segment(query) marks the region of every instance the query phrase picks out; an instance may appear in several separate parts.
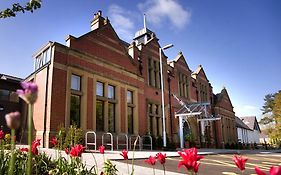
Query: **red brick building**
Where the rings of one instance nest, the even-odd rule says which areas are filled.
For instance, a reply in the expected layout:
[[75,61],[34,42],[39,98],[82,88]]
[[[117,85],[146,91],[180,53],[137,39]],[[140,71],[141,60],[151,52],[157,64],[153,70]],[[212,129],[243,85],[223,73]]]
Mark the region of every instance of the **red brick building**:
[[[39,85],[39,99],[34,105],[33,115],[34,119],[35,136],[43,140],[44,146],[48,146],[49,138],[55,135],[59,125],[63,124],[66,128],[73,124],[77,125],[85,131],[95,131],[99,133],[107,132],[145,135],[162,136],[161,94],[159,54],[160,45],[155,34],[146,27],[137,32],[131,44],[125,42],[117,36],[108,18],[104,18],[99,11],[91,22],[91,31],[79,37],[69,35],[66,39],[66,45],[55,42],[50,42],[42,48],[34,55],[35,63],[35,70],[26,80],[34,80]],[[162,51],[163,68],[166,126],[167,137],[178,141],[178,122],[173,113],[180,108],[179,104],[170,94],[174,94],[187,103],[200,102],[214,103],[212,87],[201,65],[193,73],[189,68],[185,58],[181,52],[173,61],[169,62]],[[222,133],[217,131],[219,122],[209,122],[209,132],[212,136],[214,145],[222,140],[215,134]],[[200,129],[194,116],[190,121],[190,128],[198,143],[200,143]],[[211,104],[208,110],[212,111]],[[230,141],[236,142],[237,138]]]

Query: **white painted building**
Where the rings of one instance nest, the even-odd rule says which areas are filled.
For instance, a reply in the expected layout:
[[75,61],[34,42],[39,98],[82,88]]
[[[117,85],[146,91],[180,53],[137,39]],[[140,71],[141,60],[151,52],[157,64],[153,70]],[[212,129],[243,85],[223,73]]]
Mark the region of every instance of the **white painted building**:
[[240,118],[236,117],[235,121],[236,121],[237,134],[238,138],[238,142],[242,143],[249,143],[248,140],[249,142],[249,138],[248,137],[250,136],[248,136],[251,131],[252,133],[252,131]]
[[260,143],[264,143],[262,144],[266,143],[269,144],[270,142],[270,140],[269,136],[263,133],[261,133],[260,136]]
[[261,131],[259,125],[255,116],[248,116],[246,117],[240,117],[240,118],[244,124],[246,124],[251,131],[248,131],[248,143],[260,143],[260,137]]
[[236,117],[236,125],[238,138],[238,142],[245,143],[260,143],[260,137],[261,131],[259,125],[255,116],[250,116],[248,117],[239,117],[241,118]]

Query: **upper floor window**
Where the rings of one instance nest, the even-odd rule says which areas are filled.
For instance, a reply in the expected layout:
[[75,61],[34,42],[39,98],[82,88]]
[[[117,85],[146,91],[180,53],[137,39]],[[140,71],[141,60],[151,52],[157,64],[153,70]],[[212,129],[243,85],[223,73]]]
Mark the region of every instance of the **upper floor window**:
[[127,93],[127,103],[132,104],[133,104],[133,92],[128,90]]
[[96,95],[100,96],[104,96],[104,83],[100,82],[97,82],[96,85]]
[[81,91],[81,77],[77,75],[72,74],[71,79],[71,88],[72,90]]
[[42,52],[38,54],[34,60],[34,64],[35,68],[34,66],[35,70],[36,70],[40,68],[50,61],[51,55],[51,47],[49,47]]
[[148,81],[149,85],[157,88],[161,88],[160,79],[161,78],[160,73],[160,66],[159,62],[150,58],[148,58]]
[[108,85],[108,98],[111,99],[115,99],[115,87],[111,85]]
[[206,85],[200,83],[199,85],[200,89],[200,92],[201,102],[205,102],[208,101],[208,95],[207,97],[208,93],[208,89]]
[[179,78],[179,95],[182,97],[189,98],[189,84],[188,80],[189,80],[187,76],[181,73],[180,72],[178,76]]

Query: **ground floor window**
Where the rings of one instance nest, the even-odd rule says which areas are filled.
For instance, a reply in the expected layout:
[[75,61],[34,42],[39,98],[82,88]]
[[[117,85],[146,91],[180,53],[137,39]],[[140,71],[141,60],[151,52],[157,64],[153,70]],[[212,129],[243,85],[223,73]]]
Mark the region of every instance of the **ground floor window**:
[[148,125],[149,125],[148,129],[148,133],[149,133],[154,136],[158,136],[161,135],[162,129],[161,124],[162,126],[162,119],[160,113],[161,115],[161,108],[159,104],[155,104],[149,103],[147,107],[148,115]]
[[113,103],[108,103],[108,131],[111,132],[115,132],[115,104]]
[[128,119],[128,132],[129,134],[133,134],[134,132],[134,126],[133,121],[134,123],[133,118],[133,107],[127,107]]
[[75,126],[80,127],[80,113],[81,99],[79,95],[71,95],[71,99],[70,114],[70,124],[73,125],[77,125]]
[[104,131],[104,102],[99,100],[97,100],[96,103],[96,130],[99,131]]

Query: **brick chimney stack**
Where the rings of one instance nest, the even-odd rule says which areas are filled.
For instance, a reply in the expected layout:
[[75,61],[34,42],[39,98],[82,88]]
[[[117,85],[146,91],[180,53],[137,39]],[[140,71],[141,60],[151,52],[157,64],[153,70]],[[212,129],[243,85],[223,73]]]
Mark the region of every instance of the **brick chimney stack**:
[[100,9],[95,15],[94,13],[94,17],[92,21],[91,22],[91,31],[95,30],[102,26],[107,24],[109,22],[108,18],[104,19],[106,18],[102,17],[102,12]]

